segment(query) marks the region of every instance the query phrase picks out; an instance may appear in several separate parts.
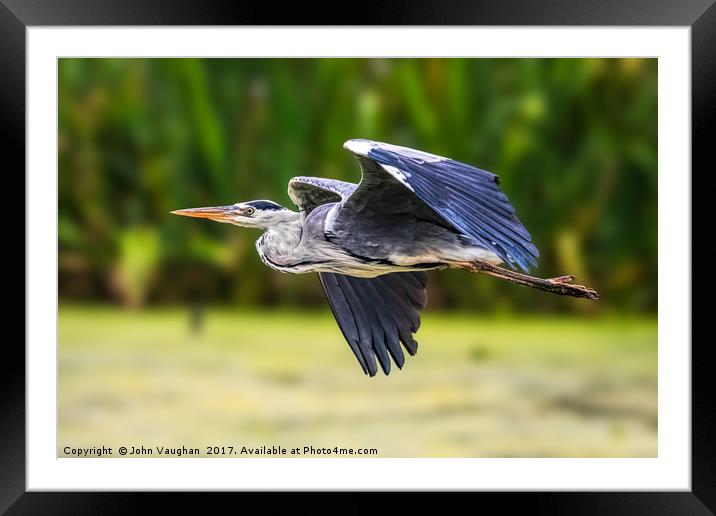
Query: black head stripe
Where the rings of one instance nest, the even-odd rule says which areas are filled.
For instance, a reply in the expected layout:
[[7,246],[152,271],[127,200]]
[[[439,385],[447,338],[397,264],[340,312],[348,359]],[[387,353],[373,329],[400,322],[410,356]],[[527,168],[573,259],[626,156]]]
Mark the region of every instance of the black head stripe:
[[251,201],[244,204],[254,207],[257,210],[280,210],[284,208],[282,206],[272,201],[264,200],[260,200],[256,201]]

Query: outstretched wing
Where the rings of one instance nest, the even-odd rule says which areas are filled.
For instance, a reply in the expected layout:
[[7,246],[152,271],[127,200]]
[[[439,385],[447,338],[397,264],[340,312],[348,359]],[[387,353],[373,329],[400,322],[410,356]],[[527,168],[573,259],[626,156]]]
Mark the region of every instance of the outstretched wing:
[[391,358],[400,369],[404,363],[404,356],[401,346],[401,342],[411,356],[417,352],[418,343],[412,337],[420,325],[420,311],[426,306],[427,300],[426,284],[428,275],[424,272],[403,272],[383,275],[373,278],[362,278],[330,273],[319,273],[320,279],[335,318],[343,334],[365,373],[374,376],[377,372],[376,357],[385,375],[389,374],[391,367]]
[[477,245],[493,252],[512,268],[518,265],[526,271],[537,264],[538,250],[531,242],[531,236],[515,215],[515,211],[500,188],[498,176],[488,172],[454,160],[403,147],[366,140],[349,140],[343,145],[359,158],[363,175],[360,185],[348,198],[343,198],[338,212],[331,222],[330,231],[340,237],[359,231],[362,227],[369,228],[399,220],[399,216],[408,213],[420,219],[436,220],[467,236]]
[[351,183],[337,180],[320,178],[299,176],[291,179],[288,186],[288,195],[294,203],[303,213],[305,217],[317,206],[331,202],[338,202],[349,197],[354,192],[358,185]]

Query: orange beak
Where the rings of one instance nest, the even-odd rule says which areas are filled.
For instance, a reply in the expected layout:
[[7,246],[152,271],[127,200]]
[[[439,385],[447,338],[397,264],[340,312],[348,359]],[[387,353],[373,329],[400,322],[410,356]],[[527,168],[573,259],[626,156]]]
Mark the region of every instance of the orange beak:
[[219,206],[217,207],[207,207],[177,210],[171,212],[172,214],[189,217],[200,218],[205,218],[219,222],[230,222],[238,213],[235,206]]

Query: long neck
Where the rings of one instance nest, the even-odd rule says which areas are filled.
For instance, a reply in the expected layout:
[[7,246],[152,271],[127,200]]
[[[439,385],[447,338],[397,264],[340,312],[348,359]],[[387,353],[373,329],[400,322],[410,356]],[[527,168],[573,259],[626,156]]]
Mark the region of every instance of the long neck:
[[260,241],[268,254],[272,257],[276,258],[291,255],[293,251],[299,244],[302,234],[302,225],[299,213],[294,212],[290,212],[293,216],[287,216],[279,223],[269,226]]

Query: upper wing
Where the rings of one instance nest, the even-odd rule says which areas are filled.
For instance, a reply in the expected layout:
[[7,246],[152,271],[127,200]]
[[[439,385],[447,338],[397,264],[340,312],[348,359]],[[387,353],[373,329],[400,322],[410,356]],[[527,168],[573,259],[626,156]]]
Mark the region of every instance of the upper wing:
[[333,313],[342,332],[365,373],[373,376],[377,373],[376,357],[385,375],[389,374],[391,366],[390,356],[398,367],[402,368],[404,359],[401,342],[410,355],[415,355],[418,345],[412,335],[420,326],[420,311],[426,306],[427,300],[426,286],[428,275],[424,272],[403,272],[383,275],[373,278],[362,278],[330,273],[318,273]]
[[338,202],[349,197],[358,186],[357,184],[337,180],[309,177],[303,177],[299,176],[291,179],[288,186],[288,194],[291,199],[298,208],[307,215],[316,207],[323,204],[331,202]]
[[526,271],[537,264],[538,250],[531,242],[531,236],[515,215],[515,211],[500,188],[498,176],[488,172],[454,160],[403,147],[366,140],[349,140],[343,145],[359,158],[363,175],[360,185],[348,198],[344,198],[337,215],[332,219],[329,231],[338,235],[347,235],[358,230],[363,226],[367,228],[382,224],[388,229],[400,220],[399,216],[408,213],[420,219],[431,219],[451,227],[474,240],[476,244],[495,253],[513,269],[516,264]]

